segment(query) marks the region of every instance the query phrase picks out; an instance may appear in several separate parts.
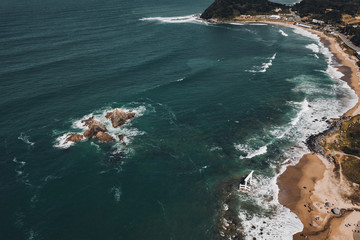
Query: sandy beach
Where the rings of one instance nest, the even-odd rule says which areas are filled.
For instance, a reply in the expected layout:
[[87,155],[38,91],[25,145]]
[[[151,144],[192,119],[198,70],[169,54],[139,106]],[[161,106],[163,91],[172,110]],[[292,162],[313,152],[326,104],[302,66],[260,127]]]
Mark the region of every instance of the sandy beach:
[[[314,153],[310,153],[303,156],[299,162],[294,166],[289,166],[282,175],[280,175],[277,181],[279,188],[279,202],[287,207],[299,217],[304,226],[303,231],[294,235],[294,239],[349,239],[360,240],[360,206],[352,204],[349,200],[343,197],[352,191],[349,183],[346,179],[336,176],[334,170],[335,166],[322,156]],[[355,57],[347,54],[338,43],[335,38],[315,30],[302,28],[319,36],[321,43],[331,51],[336,59],[342,66],[337,68],[345,75],[341,79],[346,81],[360,99],[360,80],[359,68],[357,67]],[[344,114],[346,116],[354,116],[360,113],[360,104],[358,100],[356,105]],[[277,24],[292,27],[295,25],[283,23],[274,23]],[[273,24],[271,21],[266,23]]]

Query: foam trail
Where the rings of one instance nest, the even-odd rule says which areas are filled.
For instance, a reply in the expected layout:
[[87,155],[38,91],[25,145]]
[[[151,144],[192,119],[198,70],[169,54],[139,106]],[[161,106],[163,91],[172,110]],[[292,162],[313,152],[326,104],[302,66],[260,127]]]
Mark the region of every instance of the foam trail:
[[259,69],[257,70],[245,70],[248,72],[254,72],[252,73],[262,72],[262,73],[267,71],[267,70],[271,65],[272,67],[272,63],[273,61],[276,57],[277,53],[276,53],[271,57],[270,57],[268,62],[264,63],[263,62],[261,67],[254,67]]
[[291,121],[291,125],[294,126],[298,123],[304,113],[309,110],[309,104],[307,100],[305,99],[301,104],[301,109],[300,111],[295,118]]
[[155,21],[165,23],[206,23],[200,20],[199,20],[197,15],[189,15],[185,16],[167,17],[150,17],[138,19],[141,21]]
[[23,141],[25,143],[31,146],[32,146],[36,143],[30,141],[30,137],[24,133],[22,131],[20,135],[18,138],[18,139]]
[[239,151],[247,153],[247,155],[245,156],[240,156],[240,159],[244,159],[245,158],[250,159],[256,156],[265,154],[267,151],[267,145],[265,145],[261,147],[258,149],[253,149],[250,147],[244,144],[237,144],[239,145],[234,145],[235,149],[237,149]]
[[281,34],[282,35],[285,37],[287,37],[289,35],[282,30],[279,30],[279,31]]

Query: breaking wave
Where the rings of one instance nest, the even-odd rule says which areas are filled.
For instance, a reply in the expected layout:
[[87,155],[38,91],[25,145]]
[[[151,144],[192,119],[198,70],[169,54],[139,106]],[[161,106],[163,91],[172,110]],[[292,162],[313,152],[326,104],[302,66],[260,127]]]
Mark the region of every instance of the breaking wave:
[[272,57],[268,58],[270,60],[267,62],[261,64],[263,65],[255,67],[255,70],[245,70],[248,72],[258,73],[261,72],[263,73],[266,72],[269,67],[272,66],[272,63],[275,58],[277,53],[275,53]]
[[198,15],[188,15],[186,16],[167,17],[149,17],[138,19],[141,21],[154,21],[164,23],[207,23],[201,20],[200,20]]
[[311,50],[315,53],[319,53],[320,51],[319,46],[316,44],[313,43],[311,44],[306,45],[306,49],[307,48]]
[[284,31],[280,29],[279,31],[281,34],[282,35],[285,37],[289,36],[288,35],[288,34],[284,32]]

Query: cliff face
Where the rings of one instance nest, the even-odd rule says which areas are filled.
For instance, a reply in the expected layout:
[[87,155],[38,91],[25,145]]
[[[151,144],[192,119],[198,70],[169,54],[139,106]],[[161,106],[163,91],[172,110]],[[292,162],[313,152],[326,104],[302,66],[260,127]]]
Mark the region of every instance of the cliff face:
[[204,19],[218,18],[223,19],[227,19],[232,18],[236,16],[246,14],[253,15],[266,14],[270,14],[274,13],[274,9],[279,8],[284,9],[288,9],[288,7],[282,4],[274,3],[267,0],[215,0],[215,2],[208,7],[200,17]]

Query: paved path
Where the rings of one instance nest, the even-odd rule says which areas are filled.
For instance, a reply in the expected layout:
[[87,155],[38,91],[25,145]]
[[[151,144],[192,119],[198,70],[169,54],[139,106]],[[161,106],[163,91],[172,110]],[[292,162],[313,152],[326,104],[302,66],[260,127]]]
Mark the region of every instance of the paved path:
[[335,35],[339,36],[344,43],[350,48],[357,52],[359,55],[360,53],[360,48],[353,44],[345,35],[338,32],[335,32]]

